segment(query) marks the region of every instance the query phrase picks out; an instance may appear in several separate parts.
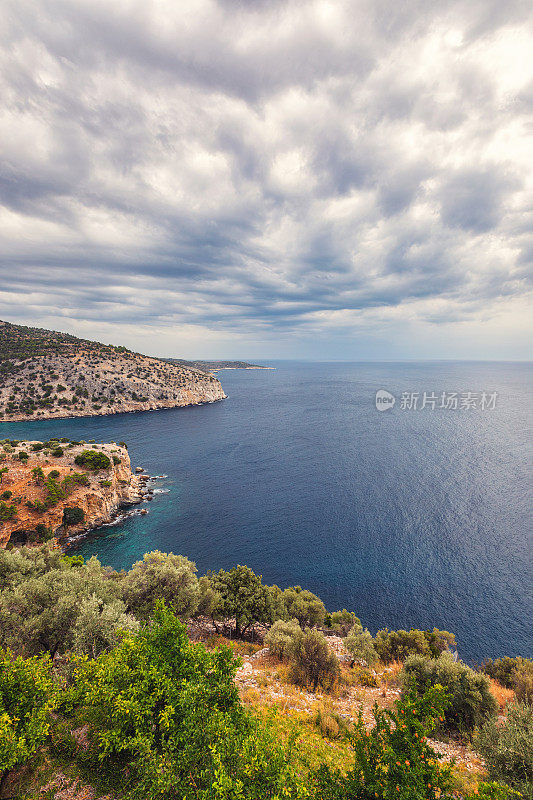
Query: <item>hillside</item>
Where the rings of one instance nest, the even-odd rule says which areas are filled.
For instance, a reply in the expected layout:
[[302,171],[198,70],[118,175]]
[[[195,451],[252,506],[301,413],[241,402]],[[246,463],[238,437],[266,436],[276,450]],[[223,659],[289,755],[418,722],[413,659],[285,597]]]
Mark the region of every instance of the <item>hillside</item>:
[[48,418],[103,415],[125,412],[184,406],[216,401],[225,397],[221,384],[215,377],[192,367],[170,363],[133,352],[122,346],[106,345],[62,333],[12,324],[0,321],[0,422],[34,418]]
[[299,586],[284,589],[266,584],[245,565],[197,577],[195,565],[184,556],[153,551],[121,572],[47,544],[0,551],[0,799],[5,800],[235,800],[457,800],[533,800],[533,707],[531,703],[533,661],[521,658],[501,658],[474,669],[452,656],[453,634],[437,630],[380,630],[374,638],[350,610],[327,613],[321,599]]
[[9,543],[18,544],[47,540],[56,537],[59,541],[110,521],[121,506],[140,502],[141,479],[132,473],[129,455],[124,444],[111,443],[91,445],[63,440],[53,440],[48,442],[4,440],[0,443],[0,549]]

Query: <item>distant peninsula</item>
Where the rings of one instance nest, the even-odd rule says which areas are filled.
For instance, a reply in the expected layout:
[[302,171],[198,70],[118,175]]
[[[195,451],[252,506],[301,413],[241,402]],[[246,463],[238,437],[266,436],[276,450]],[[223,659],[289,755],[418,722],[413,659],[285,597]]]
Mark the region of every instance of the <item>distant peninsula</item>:
[[210,371],[184,363],[168,361],[135,353],[125,347],[85,340],[65,333],[18,325],[0,321],[0,422],[23,420],[105,415],[211,403],[226,397],[219,380]]
[[220,370],[233,369],[264,370],[274,369],[274,368],[250,363],[243,361],[217,360],[202,360],[188,361],[180,359],[168,358],[164,360],[170,363],[199,370],[208,373],[212,373]]

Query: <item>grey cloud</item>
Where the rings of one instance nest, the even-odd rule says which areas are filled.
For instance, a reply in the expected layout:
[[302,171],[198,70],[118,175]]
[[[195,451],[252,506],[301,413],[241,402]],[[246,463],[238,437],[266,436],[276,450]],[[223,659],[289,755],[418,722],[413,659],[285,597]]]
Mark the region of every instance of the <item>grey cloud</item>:
[[[527,289],[531,251],[521,147],[501,149],[502,130],[518,137],[531,97],[527,82],[517,92],[506,89],[488,56],[495,30],[501,36],[524,19],[525,3],[498,4],[479,0],[445,0],[437,6],[416,0],[407,3],[336,0],[328,5],[301,0],[180,4],[131,0],[119,6],[92,0],[18,0],[7,5],[9,11],[0,76],[5,112],[0,124],[2,167],[0,174],[0,316],[16,317],[25,303],[39,317],[55,303],[73,318],[152,324],[155,319],[242,334],[254,328],[274,337],[279,332],[317,330],[321,323],[312,315],[403,308],[416,301],[429,303],[421,313],[435,324],[467,315],[498,298],[519,295]],[[449,31],[463,34],[449,45],[443,40]],[[446,303],[446,312],[429,307],[432,302]]]
[[502,205],[507,194],[519,186],[518,180],[493,167],[480,170],[466,170],[458,172],[447,179],[440,190],[441,212],[443,220],[447,225],[478,233],[489,231],[500,223]]

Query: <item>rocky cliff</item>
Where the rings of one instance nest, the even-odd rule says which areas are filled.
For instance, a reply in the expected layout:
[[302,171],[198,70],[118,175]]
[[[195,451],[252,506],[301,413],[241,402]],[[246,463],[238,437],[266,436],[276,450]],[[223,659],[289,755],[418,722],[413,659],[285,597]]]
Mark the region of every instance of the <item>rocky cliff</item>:
[[225,398],[220,381],[212,375],[203,371],[135,353],[125,348],[102,344],[61,333],[22,326],[0,321],[0,422],[24,419],[103,415],[209,403]]
[[[4,547],[9,543],[37,542],[54,537],[61,540],[111,521],[120,507],[140,502],[142,490],[140,477],[132,474],[130,459],[126,446],[113,443],[95,445],[54,440],[47,442],[4,440],[0,445],[0,547]],[[98,455],[94,460],[90,454],[87,458],[86,453]]]

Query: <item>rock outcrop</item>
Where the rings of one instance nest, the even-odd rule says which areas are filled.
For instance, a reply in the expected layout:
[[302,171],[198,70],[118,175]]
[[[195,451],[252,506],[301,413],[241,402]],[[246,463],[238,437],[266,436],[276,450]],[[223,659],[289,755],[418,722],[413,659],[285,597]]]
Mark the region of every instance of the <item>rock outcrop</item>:
[[125,348],[97,343],[56,332],[24,327],[0,321],[0,422],[27,419],[42,419],[102,415],[169,408],[215,402],[226,397],[219,380],[211,373],[135,353]]
[[[5,457],[0,462],[0,548],[11,542],[15,544],[41,540],[53,537],[62,540],[111,521],[121,507],[141,502],[143,492],[141,479],[132,473],[130,459],[126,447],[115,443],[97,444],[49,442],[41,450],[37,450],[43,443],[32,441],[18,442],[14,444],[4,441],[0,446],[0,456]],[[108,467],[96,470],[75,464],[75,458],[86,451],[104,454],[109,463]],[[67,524],[69,512],[64,509],[80,509],[70,516],[74,520]],[[28,459],[20,459],[20,452],[28,454]],[[63,450],[63,455],[53,455],[58,449]]]

